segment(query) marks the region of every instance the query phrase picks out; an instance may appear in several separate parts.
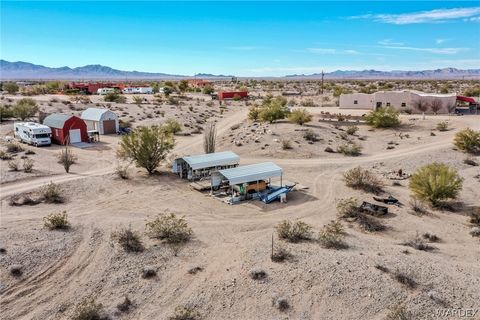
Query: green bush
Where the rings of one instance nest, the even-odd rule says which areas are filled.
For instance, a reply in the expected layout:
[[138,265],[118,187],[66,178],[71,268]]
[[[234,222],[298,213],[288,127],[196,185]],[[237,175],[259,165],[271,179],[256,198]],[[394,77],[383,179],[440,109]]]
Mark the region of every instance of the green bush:
[[332,221],[323,227],[319,233],[319,237],[318,238],[319,242],[323,247],[327,248],[340,249],[344,249],[348,247],[344,240],[345,236],[345,232],[342,224],[338,221]]
[[248,118],[253,121],[258,121],[258,120],[260,116],[260,108],[256,105],[255,105],[251,107],[250,106],[248,114]]
[[455,199],[462,188],[463,180],[458,174],[456,170],[443,163],[431,163],[420,168],[411,176],[409,186],[410,190],[414,193],[414,195],[420,199],[428,201],[434,205],[438,204],[439,200],[451,199]]
[[12,82],[6,82],[8,83],[3,83],[3,90],[7,91],[7,93],[12,94],[14,94],[18,92],[19,91],[19,87],[16,83]]
[[0,122],[4,121],[5,119],[9,119],[14,117],[14,115],[13,108],[12,108],[8,106],[2,106],[4,105],[0,106]]
[[356,167],[347,171],[343,175],[347,186],[355,189],[359,189],[363,190],[367,192],[378,193],[382,192],[382,188],[383,184],[377,177],[368,170],[360,167]]
[[279,238],[294,243],[299,242],[303,240],[307,240],[311,239],[312,233],[311,234],[312,227],[309,225],[301,221],[293,222],[285,220],[276,226],[277,234]]
[[355,125],[349,125],[346,130],[346,133],[350,135],[354,135],[359,129],[359,127]]
[[469,128],[466,128],[455,134],[454,143],[457,148],[465,152],[470,153],[480,153],[480,131],[475,131]]
[[263,101],[261,109],[259,116],[262,121],[273,123],[277,120],[283,119],[287,117],[289,113],[288,109],[286,105],[287,102],[285,98],[278,96],[274,98],[268,97]]
[[163,126],[167,133],[176,134],[182,131],[182,126],[176,119],[170,118],[168,119],[167,119]]
[[70,226],[68,219],[68,216],[65,210],[62,212],[56,213],[52,213],[47,216],[43,218],[44,224],[45,227],[51,230],[60,229],[68,229]]
[[437,130],[442,131],[447,131],[448,129],[448,122],[444,121],[440,121],[442,122],[438,122],[436,126]]
[[161,215],[150,222],[146,223],[147,231],[147,235],[152,238],[163,240],[168,243],[180,243],[189,241],[192,235],[192,229],[188,225],[186,221],[183,217],[177,218],[175,214],[171,213]]
[[14,117],[15,117],[22,120],[33,117],[37,112],[38,108],[36,104],[36,101],[30,98],[24,98],[19,100],[13,108],[13,113]]
[[61,190],[59,186],[52,182],[50,182],[50,183],[42,188],[41,191],[42,198],[45,202],[50,203],[62,203],[64,202],[64,198],[61,194]]
[[386,108],[379,108],[378,110],[372,111],[366,116],[366,122],[370,125],[376,128],[383,128],[396,127],[400,125],[399,114],[394,107],[388,107]]
[[312,119],[312,115],[304,108],[300,109],[297,109],[291,112],[289,116],[289,120],[297,124],[302,125],[311,121]]
[[111,93],[107,93],[104,97],[104,101],[109,102],[122,103],[126,103],[126,97],[116,92],[109,92]]

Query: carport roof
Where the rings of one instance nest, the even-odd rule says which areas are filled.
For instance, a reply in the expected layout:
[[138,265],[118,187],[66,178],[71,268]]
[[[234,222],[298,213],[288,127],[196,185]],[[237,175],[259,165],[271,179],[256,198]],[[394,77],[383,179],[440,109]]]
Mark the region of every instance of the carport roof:
[[261,163],[243,166],[240,166],[235,168],[220,170],[217,172],[228,180],[231,185],[235,184],[239,184],[248,182],[257,181],[274,177],[278,177],[282,176],[283,172],[282,168],[271,162],[264,162],[266,163]]
[[236,154],[230,151],[224,151],[226,152],[221,152],[206,154],[187,156],[180,158],[182,159],[189,164],[189,165],[194,171],[199,169],[212,167],[226,165],[231,165],[238,164],[241,158]]

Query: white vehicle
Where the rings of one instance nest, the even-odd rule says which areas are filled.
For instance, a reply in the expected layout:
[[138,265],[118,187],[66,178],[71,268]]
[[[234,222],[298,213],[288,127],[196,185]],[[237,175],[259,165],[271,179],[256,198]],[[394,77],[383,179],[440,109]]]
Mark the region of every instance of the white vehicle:
[[52,132],[50,127],[38,123],[30,122],[14,122],[14,134],[16,138],[20,139],[20,141],[29,144],[36,146],[51,145],[51,136]]
[[115,91],[115,89],[113,88],[101,88],[97,90],[97,94],[101,95],[105,95],[109,93],[114,93]]
[[126,87],[128,88],[125,88],[121,91],[125,94],[153,94],[153,88],[151,87]]

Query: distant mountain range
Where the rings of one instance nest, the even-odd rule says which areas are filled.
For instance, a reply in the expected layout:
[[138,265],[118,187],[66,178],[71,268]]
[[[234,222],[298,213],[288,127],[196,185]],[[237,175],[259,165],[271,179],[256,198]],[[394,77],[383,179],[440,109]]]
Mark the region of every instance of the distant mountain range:
[[[7,80],[111,80],[144,80],[156,79],[158,80],[192,78],[197,77],[207,79],[229,79],[233,76],[227,75],[217,75],[204,73],[200,73],[194,76],[177,75],[162,73],[154,73],[134,71],[123,71],[100,65],[88,65],[81,67],[72,68],[68,67],[51,68],[26,62],[11,62],[4,60],[0,60],[0,80]],[[380,71],[374,70],[352,71],[345,71],[339,70],[325,74],[325,79],[457,79],[461,78],[468,79],[480,79],[480,69],[471,69],[465,70],[453,68],[444,68],[443,69],[416,71]],[[306,75],[302,74],[287,75],[283,78],[292,79],[318,79],[322,77],[320,73]]]

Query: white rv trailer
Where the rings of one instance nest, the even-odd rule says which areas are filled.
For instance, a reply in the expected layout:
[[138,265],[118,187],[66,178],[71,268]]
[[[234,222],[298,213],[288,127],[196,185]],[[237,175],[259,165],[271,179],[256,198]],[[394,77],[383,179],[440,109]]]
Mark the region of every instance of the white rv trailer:
[[114,93],[115,91],[115,89],[113,88],[100,88],[97,90],[97,94],[101,95],[105,95],[109,93]]
[[153,94],[153,88],[151,87],[126,87],[128,88],[125,88],[121,91],[125,94]]
[[51,145],[51,134],[52,132],[50,127],[38,123],[30,122],[14,122],[14,135],[22,142],[36,146]]

